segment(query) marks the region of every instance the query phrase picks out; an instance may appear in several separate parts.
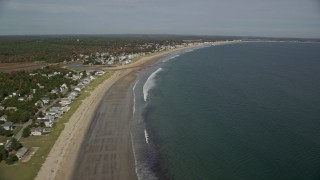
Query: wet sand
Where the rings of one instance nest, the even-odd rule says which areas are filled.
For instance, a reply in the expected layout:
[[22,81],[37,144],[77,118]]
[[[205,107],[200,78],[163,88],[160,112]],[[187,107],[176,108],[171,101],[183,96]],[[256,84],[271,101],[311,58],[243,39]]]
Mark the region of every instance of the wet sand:
[[95,113],[94,117],[87,132],[77,159],[72,179],[76,180],[81,179],[107,179],[111,180],[120,179],[137,179],[135,171],[135,166],[131,142],[130,123],[132,115],[133,99],[132,85],[136,77],[134,74],[129,74],[113,85],[106,95],[102,99]]

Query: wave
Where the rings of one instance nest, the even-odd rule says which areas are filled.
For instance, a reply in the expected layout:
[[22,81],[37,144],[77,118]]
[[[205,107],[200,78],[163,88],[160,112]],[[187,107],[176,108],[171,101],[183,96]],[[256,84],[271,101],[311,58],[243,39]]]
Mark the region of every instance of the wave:
[[158,69],[149,76],[146,82],[143,87],[143,93],[144,101],[146,101],[147,100],[149,91],[155,86],[155,78],[157,74],[158,73],[162,71],[164,69],[160,68]]
[[171,57],[169,57],[163,60],[162,62],[166,62],[170,60],[180,56],[180,54],[176,55],[175,55]]
[[134,95],[133,99],[134,103],[133,101],[133,115],[135,112],[135,103],[136,105],[135,93],[134,93],[136,86],[139,81],[140,80],[137,80],[134,85],[133,88],[133,97]]
[[148,144],[149,144],[148,137],[149,139],[148,135],[147,130],[146,132],[146,128],[144,131],[146,142]]

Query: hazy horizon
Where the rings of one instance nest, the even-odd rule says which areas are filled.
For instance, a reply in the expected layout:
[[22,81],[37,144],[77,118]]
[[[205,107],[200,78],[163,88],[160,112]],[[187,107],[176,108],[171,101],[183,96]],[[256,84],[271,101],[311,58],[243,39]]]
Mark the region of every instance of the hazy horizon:
[[78,0],[71,0],[65,1],[61,0],[57,0],[53,2],[48,0],[31,0],[27,2],[20,0],[13,1],[5,0],[0,0],[0,35],[86,35],[135,34],[139,35],[148,34],[181,35],[235,36],[275,37],[310,38],[320,38],[320,4],[318,0],[308,0],[304,1],[296,0],[275,0],[265,1],[245,0],[240,2],[235,0],[229,0],[228,2],[221,0],[201,0],[196,2],[189,0],[185,1],[177,0],[170,1],[166,0],[160,2],[153,0],[111,0],[107,1],[99,0],[90,1]]

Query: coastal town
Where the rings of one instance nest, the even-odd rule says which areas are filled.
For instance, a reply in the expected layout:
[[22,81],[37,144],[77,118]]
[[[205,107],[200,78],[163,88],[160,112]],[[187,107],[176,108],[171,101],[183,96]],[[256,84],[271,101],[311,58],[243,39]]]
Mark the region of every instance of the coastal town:
[[[59,136],[64,127],[64,123],[67,123],[69,119],[79,106],[84,98],[90,94],[90,92],[94,87],[89,88],[97,80],[101,82],[111,76],[113,72],[103,68],[114,67],[120,67],[138,61],[143,57],[181,48],[213,46],[229,42],[223,41],[201,42],[187,42],[179,43],[166,41],[163,45],[155,43],[146,43],[142,46],[141,51],[134,52],[130,51],[100,51],[75,54],[71,55],[70,61],[65,61],[58,63],[48,63],[33,69],[26,69],[14,70],[0,74],[0,167],[5,167],[13,164],[17,164],[21,167],[29,163],[30,160],[35,159],[35,161],[44,161],[43,157],[48,154],[55,141]],[[83,68],[80,70],[69,65],[75,63],[81,64]],[[125,46],[118,49],[125,49]],[[92,67],[97,68],[92,71]],[[39,160],[40,153],[42,158]]]
[[7,164],[11,164],[15,161],[19,160],[25,156],[28,152],[32,152],[32,147],[23,147],[23,139],[27,138],[30,136],[40,136],[49,135],[57,121],[62,118],[63,114],[69,111],[71,103],[76,99],[85,88],[92,81],[106,73],[105,71],[85,72],[77,72],[57,67],[48,66],[37,70],[29,72],[17,72],[13,74],[1,74],[1,85],[0,124],[0,147],[1,149],[0,154],[1,160],[5,160]]

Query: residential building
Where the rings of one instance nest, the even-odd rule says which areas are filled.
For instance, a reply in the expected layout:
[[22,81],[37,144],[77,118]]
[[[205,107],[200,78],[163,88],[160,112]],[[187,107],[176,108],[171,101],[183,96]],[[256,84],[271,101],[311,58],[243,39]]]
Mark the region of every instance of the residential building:
[[43,131],[43,128],[39,127],[35,128],[31,128],[30,133],[31,136],[38,136],[42,135]]
[[2,127],[6,130],[13,130],[14,129],[13,122],[7,121],[3,124],[2,123]]
[[2,121],[6,122],[7,120],[7,115],[4,115],[0,117],[0,121]]
[[28,152],[28,149],[25,147],[20,148],[17,152],[16,155],[17,156],[19,160]]
[[44,104],[48,104],[50,100],[50,98],[48,97],[42,97],[41,100]]

